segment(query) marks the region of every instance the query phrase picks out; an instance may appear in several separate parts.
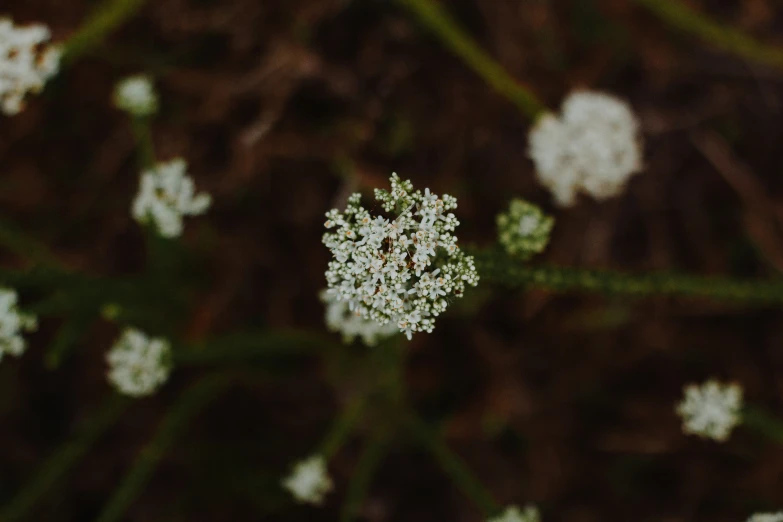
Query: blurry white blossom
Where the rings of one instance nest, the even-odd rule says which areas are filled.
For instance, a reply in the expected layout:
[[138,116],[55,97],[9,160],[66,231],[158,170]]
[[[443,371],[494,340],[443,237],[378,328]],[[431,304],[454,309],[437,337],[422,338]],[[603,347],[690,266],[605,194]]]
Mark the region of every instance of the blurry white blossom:
[[142,117],[151,115],[157,112],[158,106],[158,98],[151,79],[145,75],[135,75],[123,79],[116,84],[113,99],[116,107],[129,113],[135,116]]
[[547,246],[554,223],[554,219],[544,214],[539,207],[520,199],[513,199],[508,211],[497,216],[498,237],[500,242],[508,253],[527,259],[538,253],[542,252]]
[[324,234],[323,241],[334,255],[325,274],[328,285],[327,300],[347,303],[349,311],[359,317],[382,325],[393,324],[410,339],[414,332],[431,332],[435,325],[435,318],[444,311],[453,298],[462,296],[467,285],[476,286],[479,279],[472,257],[464,254],[457,246],[457,238],[452,234],[459,224],[453,213],[447,212],[457,207],[456,198],[448,195],[440,197],[426,189],[424,193],[414,190],[410,181],[402,181],[394,173],[391,178],[391,191],[376,189],[375,196],[390,217],[374,216],[360,205],[360,194],[351,194],[344,214],[335,209],[328,212],[325,227],[331,231]]
[[723,385],[714,380],[709,380],[700,386],[692,384],[684,387],[685,398],[677,407],[677,412],[683,419],[683,432],[693,434],[719,441],[725,441],[729,436],[732,429],[741,422],[742,394],[742,388],[736,384]]
[[325,496],[333,487],[332,481],[328,474],[325,461],[323,457],[319,455],[314,455],[305,460],[296,463],[290,475],[282,481],[282,485],[286,489],[293,495],[296,500],[302,503],[308,503],[318,505],[322,504]]
[[509,506],[502,514],[497,517],[491,519],[487,522],[540,522],[540,517],[537,508],[533,506],[526,506],[522,511],[516,506]]
[[170,344],[164,339],[150,338],[138,330],[131,328],[127,328],[106,356],[110,367],[108,378],[119,392],[134,397],[140,397],[152,394],[167,380],[170,372]]
[[47,80],[58,72],[62,51],[57,45],[44,45],[51,37],[49,29],[42,24],[33,24],[25,26],[15,26],[9,18],[0,17],[0,110],[7,115],[18,114],[24,107],[24,100],[27,93],[36,93],[42,90]]
[[630,176],[642,168],[642,156],[638,122],[627,103],[607,94],[584,91],[576,91],[568,96],[562,106],[561,115],[547,114],[542,117],[530,132],[528,153],[534,161],[539,182],[552,192],[556,202],[563,207],[574,204],[578,192],[584,192],[598,199],[608,198],[621,192]]
[[24,352],[26,345],[24,338],[21,336],[21,332],[34,330],[37,326],[37,322],[34,316],[20,312],[17,305],[18,297],[16,291],[4,288],[0,288],[0,360],[6,354],[18,357]]
[[133,204],[132,213],[135,219],[141,223],[153,222],[162,236],[170,238],[181,235],[183,228],[183,216],[204,214],[212,202],[209,195],[204,193],[196,195],[193,180],[186,175],[187,164],[183,159],[178,158],[168,162],[159,163],[153,168],[142,173],[139,192]]
[[755,514],[746,522],[783,522],[783,512],[779,512],[777,513],[759,514]]
[[347,302],[336,299],[334,295],[325,290],[321,295],[321,299],[325,303],[326,309],[325,319],[327,327],[330,331],[341,333],[345,343],[352,343],[356,337],[360,337],[365,345],[374,346],[380,341],[398,333],[399,329],[396,323],[382,324],[351,312]]

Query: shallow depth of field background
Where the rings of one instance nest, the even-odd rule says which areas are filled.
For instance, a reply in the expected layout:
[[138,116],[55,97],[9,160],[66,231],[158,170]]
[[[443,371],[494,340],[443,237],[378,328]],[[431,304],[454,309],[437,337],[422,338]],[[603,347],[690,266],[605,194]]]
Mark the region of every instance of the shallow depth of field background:
[[[324,212],[358,189],[370,209],[374,187],[385,187],[391,172],[459,200],[460,242],[487,246],[495,240],[494,218],[515,195],[540,204],[558,218],[551,245],[540,261],[583,267],[773,277],[783,268],[783,72],[752,65],[670,29],[639,7],[622,0],[456,0],[444,2],[455,17],[512,75],[529,86],[553,109],[575,86],[606,90],[629,100],[643,124],[646,166],[621,197],[600,204],[584,198],[576,207],[559,211],[536,181],[525,149],[529,122],[390,0],[156,0],[106,42],[65,71],[17,117],[0,117],[0,218],[45,244],[68,268],[92,274],[137,274],[145,264],[143,233],[128,211],[137,185],[135,147],[127,117],[110,106],[112,86],[127,73],[151,72],[161,93],[161,111],[152,126],[158,158],[185,157],[198,187],[213,194],[214,205],[205,217],[188,219],[181,243],[199,276],[197,297],[189,304],[180,337],[191,340],[248,329],[324,330],[319,293],[329,252],[320,243]],[[716,522],[745,520],[757,506],[783,509],[783,448],[742,428],[724,445],[684,436],[674,410],[684,384],[713,376],[742,383],[747,398],[783,416],[783,317],[778,309],[666,298],[637,300],[502,289],[482,284],[439,320],[434,333],[415,335],[405,377],[411,401],[428,421],[445,423],[447,440],[503,504],[536,502],[547,522]],[[244,382],[221,396],[184,430],[124,519],[134,522],[335,521],[356,461],[357,442],[349,443],[329,465],[337,487],[322,509],[297,506],[278,485],[289,466],[315,449],[352,387],[352,378],[328,358],[304,357],[274,370],[234,365]],[[104,379],[104,354],[118,333],[118,325],[96,320],[56,371],[46,368],[44,353],[62,322],[47,317],[23,357],[0,362],[0,504],[7,502],[111,391]],[[135,402],[31,514],[34,521],[90,521],[96,516],[182,389],[205,371],[182,367],[156,396]],[[381,465],[361,513],[367,522],[473,522],[481,516],[425,453],[401,440]],[[776,0],[706,0],[688,3],[767,42],[783,44],[783,8]],[[48,24],[58,40],[76,31],[92,3],[78,0],[2,0],[0,14]],[[0,248],[3,266],[20,267],[30,261]]]

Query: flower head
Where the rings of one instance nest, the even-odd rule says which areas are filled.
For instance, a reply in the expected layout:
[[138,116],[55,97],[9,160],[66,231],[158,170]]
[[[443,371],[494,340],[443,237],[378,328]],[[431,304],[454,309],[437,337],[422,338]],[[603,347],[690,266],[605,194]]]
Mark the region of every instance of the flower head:
[[459,222],[451,211],[457,207],[456,198],[446,195],[440,197],[428,191],[414,191],[410,181],[402,181],[394,173],[391,178],[391,191],[376,190],[375,197],[390,217],[374,216],[360,205],[360,194],[352,194],[343,213],[335,209],[328,212],[323,241],[334,256],[326,272],[328,300],[347,303],[349,311],[358,317],[382,325],[393,324],[410,339],[413,333],[433,330],[436,317],[444,311],[453,297],[461,297],[467,285],[475,286],[479,279],[472,257],[464,254],[457,246],[457,239],[453,234]]
[[783,512],[777,512],[779,513],[756,514],[749,518],[747,522],[783,522]]
[[140,397],[152,394],[167,380],[170,372],[170,344],[164,339],[150,338],[138,330],[129,327],[123,333],[107,355],[107,361],[111,367],[107,377],[119,392],[134,397]]
[[24,338],[21,336],[21,332],[34,330],[37,326],[37,322],[34,316],[20,312],[17,305],[18,297],[16,291],[4,288],[0,288],[0,360],[6,354],[18,357],[25,351],[26,345]]
[[526,506],[522,512],[517,506],[509,506],[502,514],[488,521],[489,522],[540,522],[539,512],[535,506]]
[[44,45],[50,38],[50,31],[46,26],[39,24],[24,26],[15,26],[10,19],[0,17],[0,110],[7,115],[18,114],[24,107],[24,99],[28,92],[36,93],[43,89],[46,81],[58,72],[61,53],[61,48],[53,45]]
[[193,180],[186,175],[187,164],[181,157],[171,161],[157,164],[154,168],[142,173],[139,192],[133,204],[132,213],[135,219],[140,223],[153,222],[162,236],[171,238],[181,235],[183,228],[183,216],[204,214],[212,202],[209,195],[204,193],[196,195]]
[[553,218],[546,215],[536,206],[520,199],[513,199],[511,203],[508,212],[497,215],[497,223],[499,240],[509,254],[517,255],[524,259],[528,259],[534,255],[541,252],[546,248],[554,222]]
[[378,342],[400,332],[396,323],[381,324],[373,320],[358,315],[350,310],[347,302],[336,299],[332,293],[325,291],[320,296],[326,307],[326,324],[328,329],[333,332],[338,332],[342,334],[344,343],[352,343],[356,337],[360,337],[363,343],[368,346],[375,346]]
[[714,380],[709,380],[700,386],[692,384],[685,387],[685,398],[677,407],[677,412],[683,419],[683,432],[690,434],[694,434],[719,441],[727,440],[732,429],[741,422],[740,411],[742,407],[742,388],[736,384],[723,385]]
[[138,117],[150,116],[158,111],[158,98],[151,80],[147,75],[135,75],[123,79],[116,84],[113,97],[114,103],[116,107]]
[[283,480],[282,484],[295,498],[298,502],[320,505],[323,501],[326,494],[333,488],[333,484],[328,474],[325,461],[323,457],[319,455],[314,455],[305,460],[296,463],[290,475]]
[[540,182],[552,192],[557,203],[568,207],[574,203],[577,193],[584,192],[598,199],[606,199],[619,193],[624,187],[629,177],[641,169],[641,143],[639,138],[638,122],[627,103],[607,94],[577,90],[563,102],[561,117],[550,114],[543,116],[532,129],[529,136],[529,154],[535,163],[537,176]]

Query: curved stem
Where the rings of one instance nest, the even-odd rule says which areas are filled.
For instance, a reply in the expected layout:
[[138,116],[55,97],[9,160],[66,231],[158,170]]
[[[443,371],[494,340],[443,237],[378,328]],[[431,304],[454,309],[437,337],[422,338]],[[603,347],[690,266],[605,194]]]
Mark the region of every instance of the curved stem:
[[754,62],[778,68],[783,70],[783,49],[761,43],[740,31],[720,24],[693,10],[680,0],[636,0],[636,2],[647,9],[666,23],[684,32],[692,34],[719,48]]
[[452,17],[439,4],[432,0],[397,0],[399,4],[413,13],[441,42],[470,67],[488,84],[513,103],[526,115],[533,121],[542,113],[547,109],[531,91],[516,80],[499,64],[484,51],[463,31]]
[[352,432],[359,420],[366,404],[364,397],[359,397],[346,407],[335,420],[329,432],[320,447],[318,453],[327,461],[336,454],[343,445]]
[[348,487],[347,496],[342,511],[340,519],[341,522],[352,522],[355,518],[367,493],[368,488],[378,466],[381,462],[384,456],[386,448],[386,438],[382,435],[375,435],[366,443],[362,451]]
[[65,45],[63,59],[67,62],[71,62],[93,48],[101,44],[108,35],[138,11],[147,0],[107,0],[104,4],[100,5],[89,17],[78,31],[68,39]]

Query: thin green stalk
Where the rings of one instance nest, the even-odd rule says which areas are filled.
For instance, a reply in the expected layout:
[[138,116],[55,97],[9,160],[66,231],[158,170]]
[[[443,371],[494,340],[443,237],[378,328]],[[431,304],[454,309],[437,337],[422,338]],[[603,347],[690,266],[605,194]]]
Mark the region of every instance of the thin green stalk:
[[666,23],[686,33],[692,34],[719,48],[754,62],[778,68],[783,69],[783,49],[761,43],[740,31],[721,24],[691,9],[681,0],[636,0],[639,4],[647,9]]
[[92,13],[78,31],[68,39],[65,45],[63,59],[67,62],[71,62],[90,50],[99,46],[108,35],[130,18],[143,6],[146,0],[107,0]]
[[549,266],[530,266],[496,251],[475,252],[475,263],[482,280],[512,286],[534,286],[560,292],[581,291],[637,296],[652,296],[659,295],[708,298],[718,300],[760,303],[783,303],[783,279],[763,280],[747,280],[722,277],[686,275],[670,273],[656,273],[635,275],[613,272]]
[[139,166],[141,170],[145,170],[154,166],[156,162],[156,157],[150,123],[149,119],[145,117],[132,117],[131,122],[134,136],[138,150],[139,162]]
[[533,121],[547,109],[531,91],[516,80],[499,64],[477,45],[459,26],[446,10],[433,0],[397,0],[399,4],[411,11],[419,20],[423,24],[439,38],[441,42],[470,67],[487,83],[517,106],[525,114]]
[[463,461],[449,449],[445,442],[432,431],[421,419],[413,417],[409,425],[413,435],[435,458],[443,470],[463,492],[482,511],[485,516],[495,516],[501,509],[491,494],[472,473]]
[[171,445],[184,428],[195,416],[201,410],[222,391],[226,388],[231,381],[230,376],[222,373],[204,378],[185,391],[177,403],[169,410],[152,439],[140,453],[136,461],[107,503],[97,519],[98,522],[113,522],[121,520],[124,514],[140,493]]
[[754,406],[746,406],[742,413],[742,421],[744,425],[753,429],[775,442],[783,444],[783,421],[773,416],[768,412],[761,408]]
[[350,481],[345,502],[341,513],[340,522],[352,522],[356,517],[366,496],[369,486],[375,473],[385,454],[387,447],[387,441],[384,435],[376,435],[366,442]]
[[335,420],[326,437],[322,443],[318,453],[327,461],[337,453],[351,434],[356,426],[366,405],[366,401],[363,396],[355,399],[345,408]]
[[68,470],[91,448],[98,438],[112,426],[120,417],[130,403],[126,398],[118,395],[113,395],[104,402],[100,410],[89,418],[73,439],[65,444],[53,455],[48,459],[24,489],[18,493],[12,501],[0,511],[0,522],[10,522],[24,519],[33,508],[39,504],[45,497],[65,475]]

